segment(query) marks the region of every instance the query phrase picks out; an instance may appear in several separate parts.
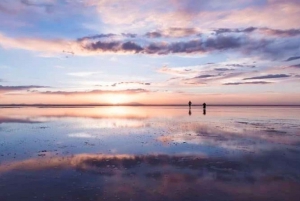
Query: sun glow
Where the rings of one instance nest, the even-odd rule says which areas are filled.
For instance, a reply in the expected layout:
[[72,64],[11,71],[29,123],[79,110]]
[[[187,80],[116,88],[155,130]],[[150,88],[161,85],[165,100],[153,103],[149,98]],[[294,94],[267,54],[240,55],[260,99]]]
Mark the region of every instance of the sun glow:
[[114,94],[112,95],[107,95],[107,102],[110,104],[116,105],[119,104],[129,103],[131,99],[130,98],[128,95],[124,94]]

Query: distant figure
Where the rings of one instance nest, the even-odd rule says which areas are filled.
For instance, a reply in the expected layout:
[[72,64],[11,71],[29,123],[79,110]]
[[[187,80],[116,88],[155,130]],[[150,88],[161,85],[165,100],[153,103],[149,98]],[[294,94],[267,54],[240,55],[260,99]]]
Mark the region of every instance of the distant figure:
[[206,103],[203,103],[203,109],[206,109]]
[[189,115],[193,114],[192,113],[190,108],[189,111]]
[[189,109],[191,109],[192,102],[190,100],[188,104],[189,104]]

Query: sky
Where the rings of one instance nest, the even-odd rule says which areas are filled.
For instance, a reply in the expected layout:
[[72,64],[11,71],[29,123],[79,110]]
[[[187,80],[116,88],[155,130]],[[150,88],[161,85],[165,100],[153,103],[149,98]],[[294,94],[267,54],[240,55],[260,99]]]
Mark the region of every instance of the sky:
[[203,0],[37,0],[0,0],[0,104],[187,104],[190,99],[195,104],[263,104],[300,105],[300,0],[235,0],[229,1]]

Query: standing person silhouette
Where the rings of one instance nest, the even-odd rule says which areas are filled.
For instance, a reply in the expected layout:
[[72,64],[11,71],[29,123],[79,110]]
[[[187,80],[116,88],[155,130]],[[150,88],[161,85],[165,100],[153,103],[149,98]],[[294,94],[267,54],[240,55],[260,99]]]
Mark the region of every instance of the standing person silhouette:
[[190,101],[188,102],[189,108],[190,110],[191,108],[192,102]]
[[206,103],[203,103],[203,115],[206,115]]

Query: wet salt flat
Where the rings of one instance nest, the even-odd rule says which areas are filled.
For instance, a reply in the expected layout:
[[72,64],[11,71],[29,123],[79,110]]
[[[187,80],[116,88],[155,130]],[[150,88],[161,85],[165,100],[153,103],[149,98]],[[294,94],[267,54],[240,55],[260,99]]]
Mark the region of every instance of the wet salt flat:
[[299,200],[300,190],[300,107],[208,107],[205,116],[201,107],[193,107],[190,113],[187,107],[115,107],[59,108],[0,108],[0,201],[39,200],[132,200],[192,200]]

